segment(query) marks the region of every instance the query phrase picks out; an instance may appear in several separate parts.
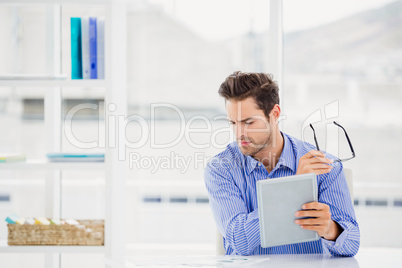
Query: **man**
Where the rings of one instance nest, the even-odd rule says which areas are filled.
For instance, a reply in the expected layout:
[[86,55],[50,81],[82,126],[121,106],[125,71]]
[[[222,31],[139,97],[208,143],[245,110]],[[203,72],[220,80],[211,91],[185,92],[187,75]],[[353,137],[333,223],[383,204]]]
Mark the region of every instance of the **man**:
[[[325,253],[329,251],[332,255],[343,256],[354,256],[359,249],[360,239],[359,229],[341,163],[333,163],[333,156],[317,151],[314,146],[281,132],[278,127],[278,121],[281,111],[279,104],[278,87],[270,75],[259,73],[248,73],[236,72],[224,80],[218,92],[225,100],[227,115],[235,133],[236,141],[228,145],[225,150],[213,158],[208,164],[205,170],[205,181],[213,214],[219,230],[223,236],[226,254],[246,255],[263,254],[282,254]],[[294,222],[302,228],[316,231],[321,236],[320,240],[309,242],[266,248],[261,247],[256,189],[256,180],[271,179],[305,173],[316,173],[319,190],[317,202],[301,204],[300,211],[296,212],[295,217],[314,217],[309,219],[301,219]]]

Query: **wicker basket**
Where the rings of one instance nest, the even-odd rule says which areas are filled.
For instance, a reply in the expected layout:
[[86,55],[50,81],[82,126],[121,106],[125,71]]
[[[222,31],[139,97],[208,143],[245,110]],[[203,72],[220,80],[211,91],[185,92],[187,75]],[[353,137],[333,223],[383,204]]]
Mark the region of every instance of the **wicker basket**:
[[28,225],[8,224],[8,245],[104,245],[104,220],[78,220],[79,225],[71,225],[67,224],[55,225]]

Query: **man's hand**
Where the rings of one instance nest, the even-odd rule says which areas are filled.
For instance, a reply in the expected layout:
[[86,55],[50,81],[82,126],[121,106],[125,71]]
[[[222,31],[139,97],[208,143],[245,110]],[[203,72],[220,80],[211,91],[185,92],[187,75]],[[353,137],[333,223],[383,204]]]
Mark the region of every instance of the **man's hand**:
[[325,157],[325,156],[322,152],[315,150],[311,150],[300,158],[299,163],[297,170],[296,175],[310,173],[314,173],[317,175],[324,174],[330,172],[333,167],[329,164],[333,163],[333,160],[331,160]]
[[331,219],[330,207],[326,204],[317,202],[310,202],[312,203],[307,203],[302,206],[302,210],[295,213],[295,217],[314,217],[309,219],[299,219],[295,220],[295,223],[300,225],[301,228],[310,230],[317,231],[318,235],[328,240],[335,241],[340,234],[344,230],[336,222]]

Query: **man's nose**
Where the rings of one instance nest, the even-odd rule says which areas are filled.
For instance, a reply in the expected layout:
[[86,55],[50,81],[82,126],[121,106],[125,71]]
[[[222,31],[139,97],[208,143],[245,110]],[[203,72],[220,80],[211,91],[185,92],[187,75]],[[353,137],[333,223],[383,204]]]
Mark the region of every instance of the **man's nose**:
[[244,128],[241,124],[237,124],[239,125],[236,125],[235,129],[236,135],[236,137],[238,140],[242,138],[243,137],[244,139],[245,133]]

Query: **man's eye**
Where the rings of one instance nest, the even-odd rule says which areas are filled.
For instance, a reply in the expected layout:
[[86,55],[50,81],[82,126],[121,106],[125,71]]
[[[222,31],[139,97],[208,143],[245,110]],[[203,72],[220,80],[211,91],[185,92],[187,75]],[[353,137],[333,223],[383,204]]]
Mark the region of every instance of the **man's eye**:
[[254,123],[255,122],[250,121],[252,122],[245,122],[246,125],[250,125]]
[[231,125],[234,125],[234,122],[230,121],[227,122]]

